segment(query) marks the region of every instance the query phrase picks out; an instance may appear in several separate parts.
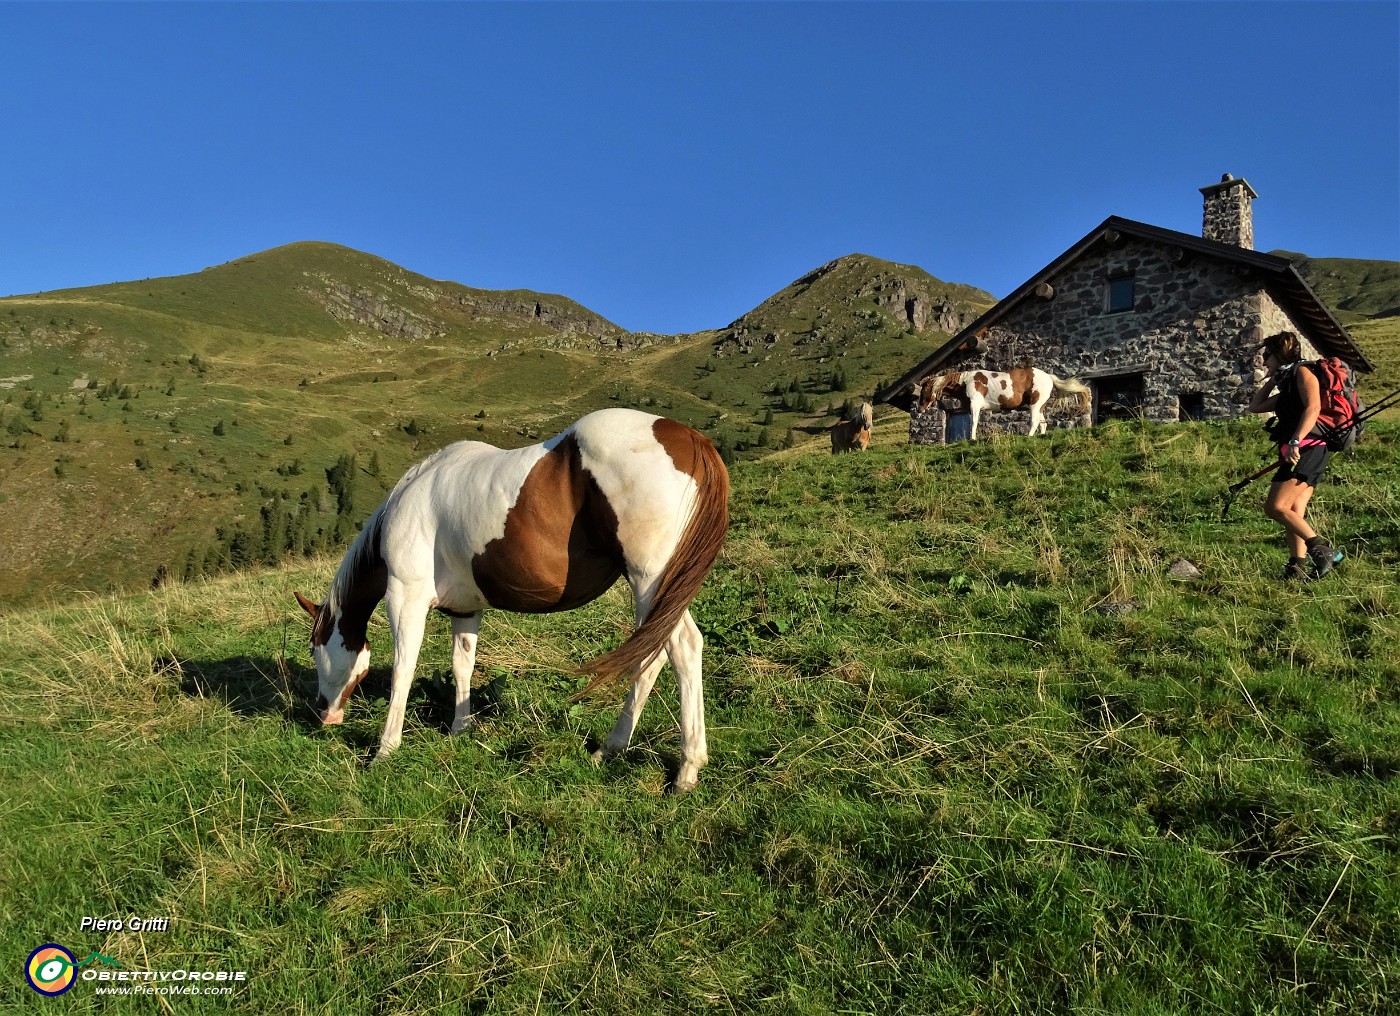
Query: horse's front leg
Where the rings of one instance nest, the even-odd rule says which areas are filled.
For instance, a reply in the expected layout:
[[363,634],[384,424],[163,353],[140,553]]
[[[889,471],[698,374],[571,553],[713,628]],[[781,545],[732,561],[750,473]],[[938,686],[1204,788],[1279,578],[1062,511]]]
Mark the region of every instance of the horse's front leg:
[[427,614],[431,600],[429,596],[418,595],[391,582],[385,601],[388,618],[394,643],[394,654],[389,705],[377,758],[381,758],[393,751],[401,741],[407,701],[424,635]]
[[971,416],[971,424],[969,436],[969,440],[974,441],[977,439],[977,432],[981,409],[979,404],[973,399],[970,404]]
[[470,694],[479,630],[482,616],[480,612],[463,616],[453,616],[452,621],[453,645],[452,662],[456,699],[454,718],[450,732],[455,735],[462,733],[471,723]]

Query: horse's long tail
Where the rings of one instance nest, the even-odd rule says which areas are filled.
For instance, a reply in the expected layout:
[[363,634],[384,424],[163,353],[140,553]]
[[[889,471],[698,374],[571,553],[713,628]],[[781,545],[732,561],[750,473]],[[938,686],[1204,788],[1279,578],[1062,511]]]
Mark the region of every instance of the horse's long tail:
[[1051,375],[1052,384],[1056,393],[1066,393],[1077,398],[1081,413],[1089,411],[1091,403],[1091,389],[1081,381],[1074,378],[1062,379]]
[[616,682],[629,673],[637,670],[663,648],[709,573],[725,539],[728,523],[729,477],[723,461],[712,443],[702,435],[691,431],[692,461],[688,470],[696,485],[696,494],[689,519],[658,581],[646,616],[623,644],[581,666],[577,672],[595,676],[573,699],[581,698],[602,685]]

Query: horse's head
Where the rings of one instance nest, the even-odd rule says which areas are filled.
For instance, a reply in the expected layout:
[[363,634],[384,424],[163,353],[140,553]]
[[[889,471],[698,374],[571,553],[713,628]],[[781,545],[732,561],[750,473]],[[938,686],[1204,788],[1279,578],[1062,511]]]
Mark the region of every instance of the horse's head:
[[351,693],[369,671],[370,648],[362,633],[357,637],[352,637],[335,613],[325,605],[318,605],[296,592],[296,599],[312,618],[311,648],[318,676],[317,712],[322,724],[333,725],[342,723],[344,707]]

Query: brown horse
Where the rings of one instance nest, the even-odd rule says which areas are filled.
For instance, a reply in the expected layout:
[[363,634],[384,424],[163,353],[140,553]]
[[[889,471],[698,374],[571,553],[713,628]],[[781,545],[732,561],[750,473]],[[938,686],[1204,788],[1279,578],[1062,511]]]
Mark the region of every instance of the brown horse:
[[873,411],[869,402],[861,404],[856,418],[839,422],[831,428],[832,454],[866,450],[870,440],[873,417]]

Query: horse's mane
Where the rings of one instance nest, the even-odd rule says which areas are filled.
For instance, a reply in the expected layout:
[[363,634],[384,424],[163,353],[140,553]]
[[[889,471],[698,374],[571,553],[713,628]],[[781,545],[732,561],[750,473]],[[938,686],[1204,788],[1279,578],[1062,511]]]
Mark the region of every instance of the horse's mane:
[[[367,520],[354,539],[345,555],[329,588],[321,616],[336,618],[349,599],[362,600],[366,593],[365,584],[384,572],[381,538],[383,518],[388,502],[387,498]],[[374,601],[378,601],[384,590],[380,587]]]

